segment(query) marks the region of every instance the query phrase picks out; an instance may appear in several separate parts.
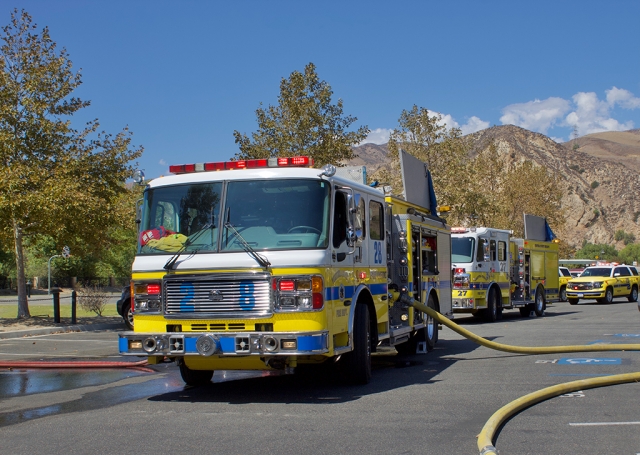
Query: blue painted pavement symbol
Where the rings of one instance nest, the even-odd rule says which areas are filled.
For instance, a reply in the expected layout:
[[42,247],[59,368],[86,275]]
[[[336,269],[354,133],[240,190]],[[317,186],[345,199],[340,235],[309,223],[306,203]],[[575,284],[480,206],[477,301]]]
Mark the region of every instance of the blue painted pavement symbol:
[[618,358],[561,358],[556,364],[571,365],[619,365],[622,363],[622,359]]

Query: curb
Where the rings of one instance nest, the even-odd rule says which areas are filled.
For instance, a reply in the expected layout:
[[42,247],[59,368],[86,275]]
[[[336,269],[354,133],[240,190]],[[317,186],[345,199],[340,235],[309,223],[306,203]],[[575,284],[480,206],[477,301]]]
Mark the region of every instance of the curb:
[[29,329],[3,332],[0,332],[0,339],[6,339],[27,337],[31,336],[65,332],[87,332],[89,331],[127,329],[123,322],[121,323],[109,323],[95,324],[73,325],[50,327]]

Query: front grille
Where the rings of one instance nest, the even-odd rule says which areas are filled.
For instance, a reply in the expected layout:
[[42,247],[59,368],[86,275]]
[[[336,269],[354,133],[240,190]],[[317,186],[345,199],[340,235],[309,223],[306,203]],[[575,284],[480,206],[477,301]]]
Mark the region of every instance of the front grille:
[[[203,276],[177,276],[165,280],[163,290],[164,310],[166,317],[196,317],[203,320],[204,316],[210,319],[221,318],[245,318],[268,317],[272,314],[271,305],[270,274],[220,274]],[[201,327],[193,330],[202,330]]]
[[582,283],[571,286],[571,288],[574,290],[592,290],[593,288],[592,283]]
[[231,323],[227,325],[223,323],[213,323],[209,324],[203,323],[195,323],[190,325],[190,330],[193,331],[245,331],[245,323]]

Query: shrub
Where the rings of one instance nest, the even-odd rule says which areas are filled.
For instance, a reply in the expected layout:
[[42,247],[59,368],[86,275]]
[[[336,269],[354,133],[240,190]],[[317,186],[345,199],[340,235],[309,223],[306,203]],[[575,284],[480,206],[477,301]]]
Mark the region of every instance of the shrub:
[[92,311],[101,317],[108,302],[108,296],[100,286],[89,287],[81,288],[78,292],[78,304],[86,311]]
[[591,184],[591,188],[593,189],[597,188],[600,184],[598,181],[593,181]]

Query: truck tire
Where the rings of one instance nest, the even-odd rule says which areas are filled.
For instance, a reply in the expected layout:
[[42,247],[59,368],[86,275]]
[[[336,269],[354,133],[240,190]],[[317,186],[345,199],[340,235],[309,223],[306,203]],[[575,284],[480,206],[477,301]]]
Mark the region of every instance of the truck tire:
[[199,386],[204,385],[210,383],[214,373],[214,371],[210,370],[192,370],[186,366],[183,360],[179,367],[181,376],[183,380],[187,385],[194,386]]
[[568,301],[570,305],[577,305],[579,300],[580,299],[574,298],[569,298]]
[[605,292],[605,295],[603,299],[602,298],[602,303],[609,304],[611,304],[613,301],[613,291],[611,287],[608,287]]
[[345,378],[348,383],[360,385],[369,383],[371,378],[371,339],[369,313],[368,307],[364,304],[356,304],[353,337],[354,346],[353,350],[343,356],[343,369]]
[[122,314],[125,325],[127,326],[129,330],[134,330],[134,327],[133,314],[131,311],[131,307],[129,302],[125,302],[122,309]]
[[489,292],[487,299],[487,307],[484,311],[484,318],[486,322],[495,322],[497,319],[497,312],[498,312],[494,289],[492,288]]
[[567,301],[566,292],[566,286],[563,286],[560,288],[559,299],[562,303],[563,302]]
[[[438,340],[438,325],[436,320],[427,314],[426,317],[427,325],[424,330],[425,334],[426,348],[428,352],[433,350]],[[431,294],[428,299],[427,306],[435,311],[437,311],[434,299]]]
[[546,307],[544,296],[544,293],[542,288],[538,288],[536,291],[535,301],[533,305],[533,311],[535,312],[536,316],[540,317],[544,315],[544,311]]
[[628,301],[631,302],[636,302],[638,299],[638,288],[634,285],[632,288],[630,295],[628,297]]

